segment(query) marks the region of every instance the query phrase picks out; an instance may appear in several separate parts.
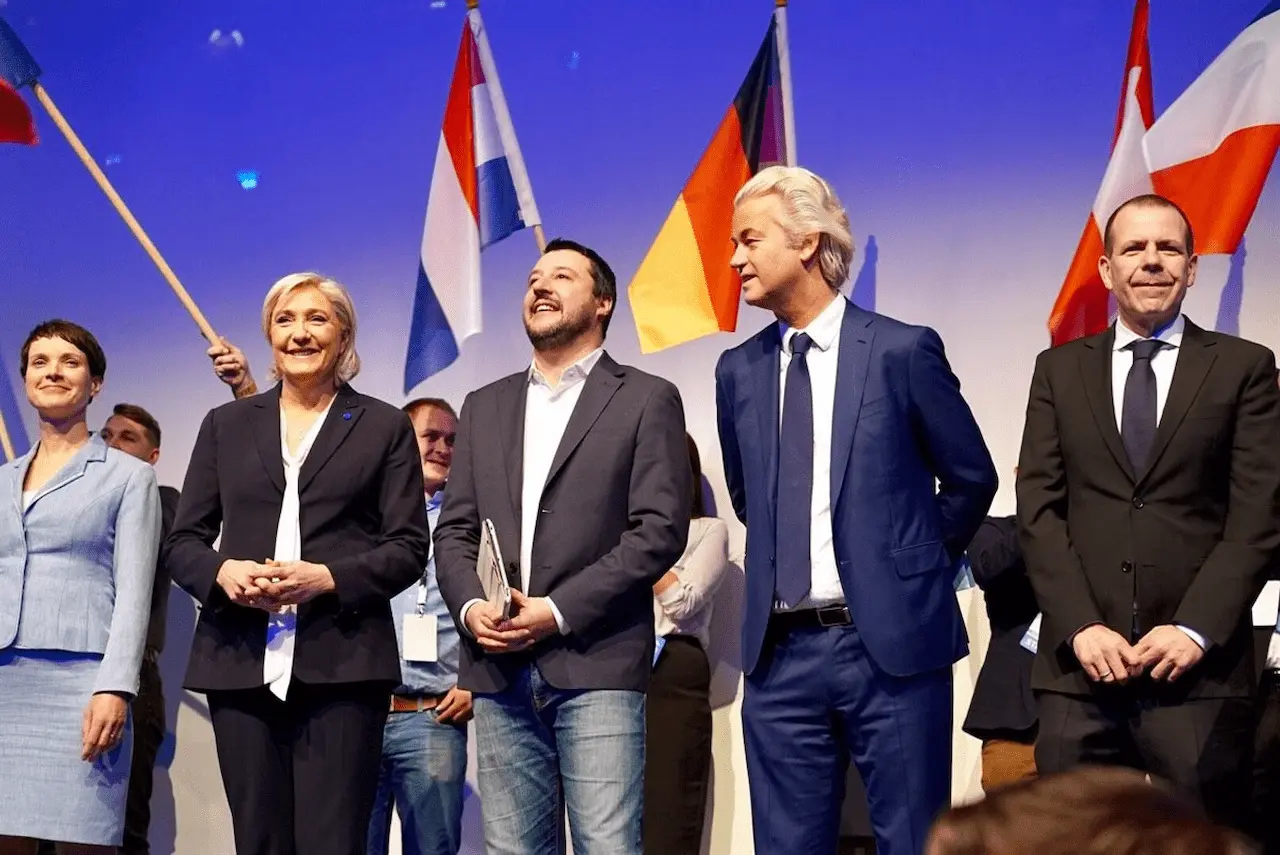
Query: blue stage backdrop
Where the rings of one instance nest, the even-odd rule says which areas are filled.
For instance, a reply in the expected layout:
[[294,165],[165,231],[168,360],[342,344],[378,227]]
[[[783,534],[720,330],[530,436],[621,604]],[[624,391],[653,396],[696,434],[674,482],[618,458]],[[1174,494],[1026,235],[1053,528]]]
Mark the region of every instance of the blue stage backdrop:
[[[363,371],[353,385],[398,404],[428,185],[465,11],[463,0],[182,0],[0,0],[0,10],[44,68],[43,83],[219,332],[244,348],[262,382],[269,362],[258,321],[263,293],[282,274],[315,268],[347,284],[358,303]],[[882,312],[938,329],[1004,478],[994,512],[1012,512],[1012,479],[1033,359],[1048,340],[1045,324],[1107,163],[1133,6],[1129,0],[969,0],[795,0],[788,9],[798,160],[831,180],[849,208],[858,247],[855,299]],[[590,243],[611,261],[625,288],[732,99],[766,30],[773,0],[482,0],[488,35],[547,233]],[[214,378],[196,328],[50,121],[37,106],[38,147],[0,146],[0,364],[34,430],[17,373],[17,347],[34,323],[59,315],[87,324],[100,338],[110,359],[106,387],[90,413],[100,423],[117,400],[145,405],[164,425],[160,481],[179,487],[200,418],[229,395]],[[199,702],[176,691],[193,613],[186,597],[177,597],[166,661],[174,733],[157,786],[156,851],[222,855],[232,850],[211,741]],[[1272,180],[1249,230],[1248,256],[1206,258],[1186,307],[1192,319],[1275,346],[1280,298],[1280,197]],[[528,349],[519,318],[520,294],[537,249],[526,230],[483,253],[485,332],[465,343],[460,360],[417,390],[460,402],[466,391],[527,365]],[[1150,42],[1157,113],[1170,103],[1258,12],[1263,0],[1164,0],[1152,4]],[[744,307],[738,330],[642,358],[624,294],[607,343],[615,356],[677,381],[722,514],[727,513],[713,423],[713,364],[718,353],[768,322],[763,314]],[[717,658],[716,768],[708,852],[749,853],[749,810],[737,720],[734,603],[717,620],[724,648]],[[962,713],[986,641],[979,593],[962,593],[976,653],[958,666],[957,707]],[[977,793],[976,744],[956,737],[956,798]],[[466,851],[482,851],[473,799]]]

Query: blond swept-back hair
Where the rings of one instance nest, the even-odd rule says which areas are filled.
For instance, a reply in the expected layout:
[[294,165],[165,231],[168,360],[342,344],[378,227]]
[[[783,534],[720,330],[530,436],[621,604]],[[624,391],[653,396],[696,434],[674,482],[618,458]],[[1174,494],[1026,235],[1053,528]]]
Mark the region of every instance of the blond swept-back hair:
[[[262,310],[262,329],[269,342],[272,319],[279,304],[284,298],[298,289],[310,287],[315,289],[330,301],[343,336],[341,347],[335,370],[337,383],[346,383],[357,375],[361,366],[356,344],[357,318],[353,302],[348,292],[339,282],[312,271],[285,275],[273,284],[265,297]],[[271,380],[279,380],[279,375],[273,360],[270,374]]]
[[836,193],[826,181],[811,171],[802,167],[771,166],[756,174],[737,193],[734,200],[735,209],[749,199],[775,194],[783,201],[788,219],[783,225],[791,239],[793,248],[798,248],[807,235],[818,235],[817,259],[822,277],[832,289],[839,289],[848,279],[853,255],[853,240],[847,214]]

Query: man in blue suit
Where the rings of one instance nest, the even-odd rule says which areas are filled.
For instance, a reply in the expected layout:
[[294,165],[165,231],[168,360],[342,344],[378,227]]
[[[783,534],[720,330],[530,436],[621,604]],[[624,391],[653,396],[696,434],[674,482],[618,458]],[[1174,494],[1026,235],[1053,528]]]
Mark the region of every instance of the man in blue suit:
[[920,855],[931,820],[949,803],[952,727],[952,664],[967,654],[967,638],[953,588],[957,562],[982,521],[997,488],[997,473],[936,332],[859,309],[839,294],[854,254],[847,216],[829,184],[803,168],[770,167],[746,183],[735,200],[732,264],[740,274],[746,302],[772,311],[778,321],[722,355],[716,370],[718,424],[727,485],[736,514],[747,524],[746,589],[742,649],[745,690],[743,716],[756,852],[765,855],[835,853],[846,770],[851,757],[865,782],[878,855]]

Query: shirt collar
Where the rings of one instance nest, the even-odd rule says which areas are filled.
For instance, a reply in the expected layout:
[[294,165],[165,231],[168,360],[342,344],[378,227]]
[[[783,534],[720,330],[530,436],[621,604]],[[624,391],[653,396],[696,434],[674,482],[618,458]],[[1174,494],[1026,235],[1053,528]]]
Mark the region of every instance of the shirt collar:
[[[565,368],[561,376],[560,382],[556,389],[566,386],[585,379],[599,361],[604,352],[602,345]],[[531,363],[529,371],[529,384],[552,388],[550,383],[538,369],[535,363]]]
[[436,510],[441,507],[445,493],[445,488],[441,487],[432,495],[426,497],[426,507],[428,512]]
[[813,346],[824,353],[833,345],[841,328],[848,299],[838,293],[827,307],[806,327],[802,329],[791,328],[779,320],[779,327],[785,351],[790,352],[790,338],[802,331],[813,339]]
[[[1173,348],[1180,348],[1186,322],[1184,315],[1180,314],[1172,321],[1150,338],[1160,341]],[[1134,342],[1143,340],[1143,337],[1134,332],[1117,319],[1114,326],[1115,331],[1113,347],[1113,351],[1121,351]]]

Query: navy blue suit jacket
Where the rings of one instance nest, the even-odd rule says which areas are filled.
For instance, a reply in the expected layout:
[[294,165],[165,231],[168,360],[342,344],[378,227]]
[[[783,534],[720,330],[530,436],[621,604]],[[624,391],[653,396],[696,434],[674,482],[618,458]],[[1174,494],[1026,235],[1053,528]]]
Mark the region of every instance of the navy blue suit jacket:
[[[945,667],[968,654],[967,637],[954,592],[955,565],[981,523],[997,490],[997,475],[983,438],[945,357],[942,341],[932,329],[902,323],[847,303],[839,339],[830,478],[835,557],[850,613],[875,664],[894,676],[907,676]],[[750,675],[759,659],[775,595],[775,513],[780,417],[779,387],[781,332],[775,323],[721,356],[716,371],[718,424],[726,481],[736,514],[747,525],[746,582],[742,645],[743,671]]]

